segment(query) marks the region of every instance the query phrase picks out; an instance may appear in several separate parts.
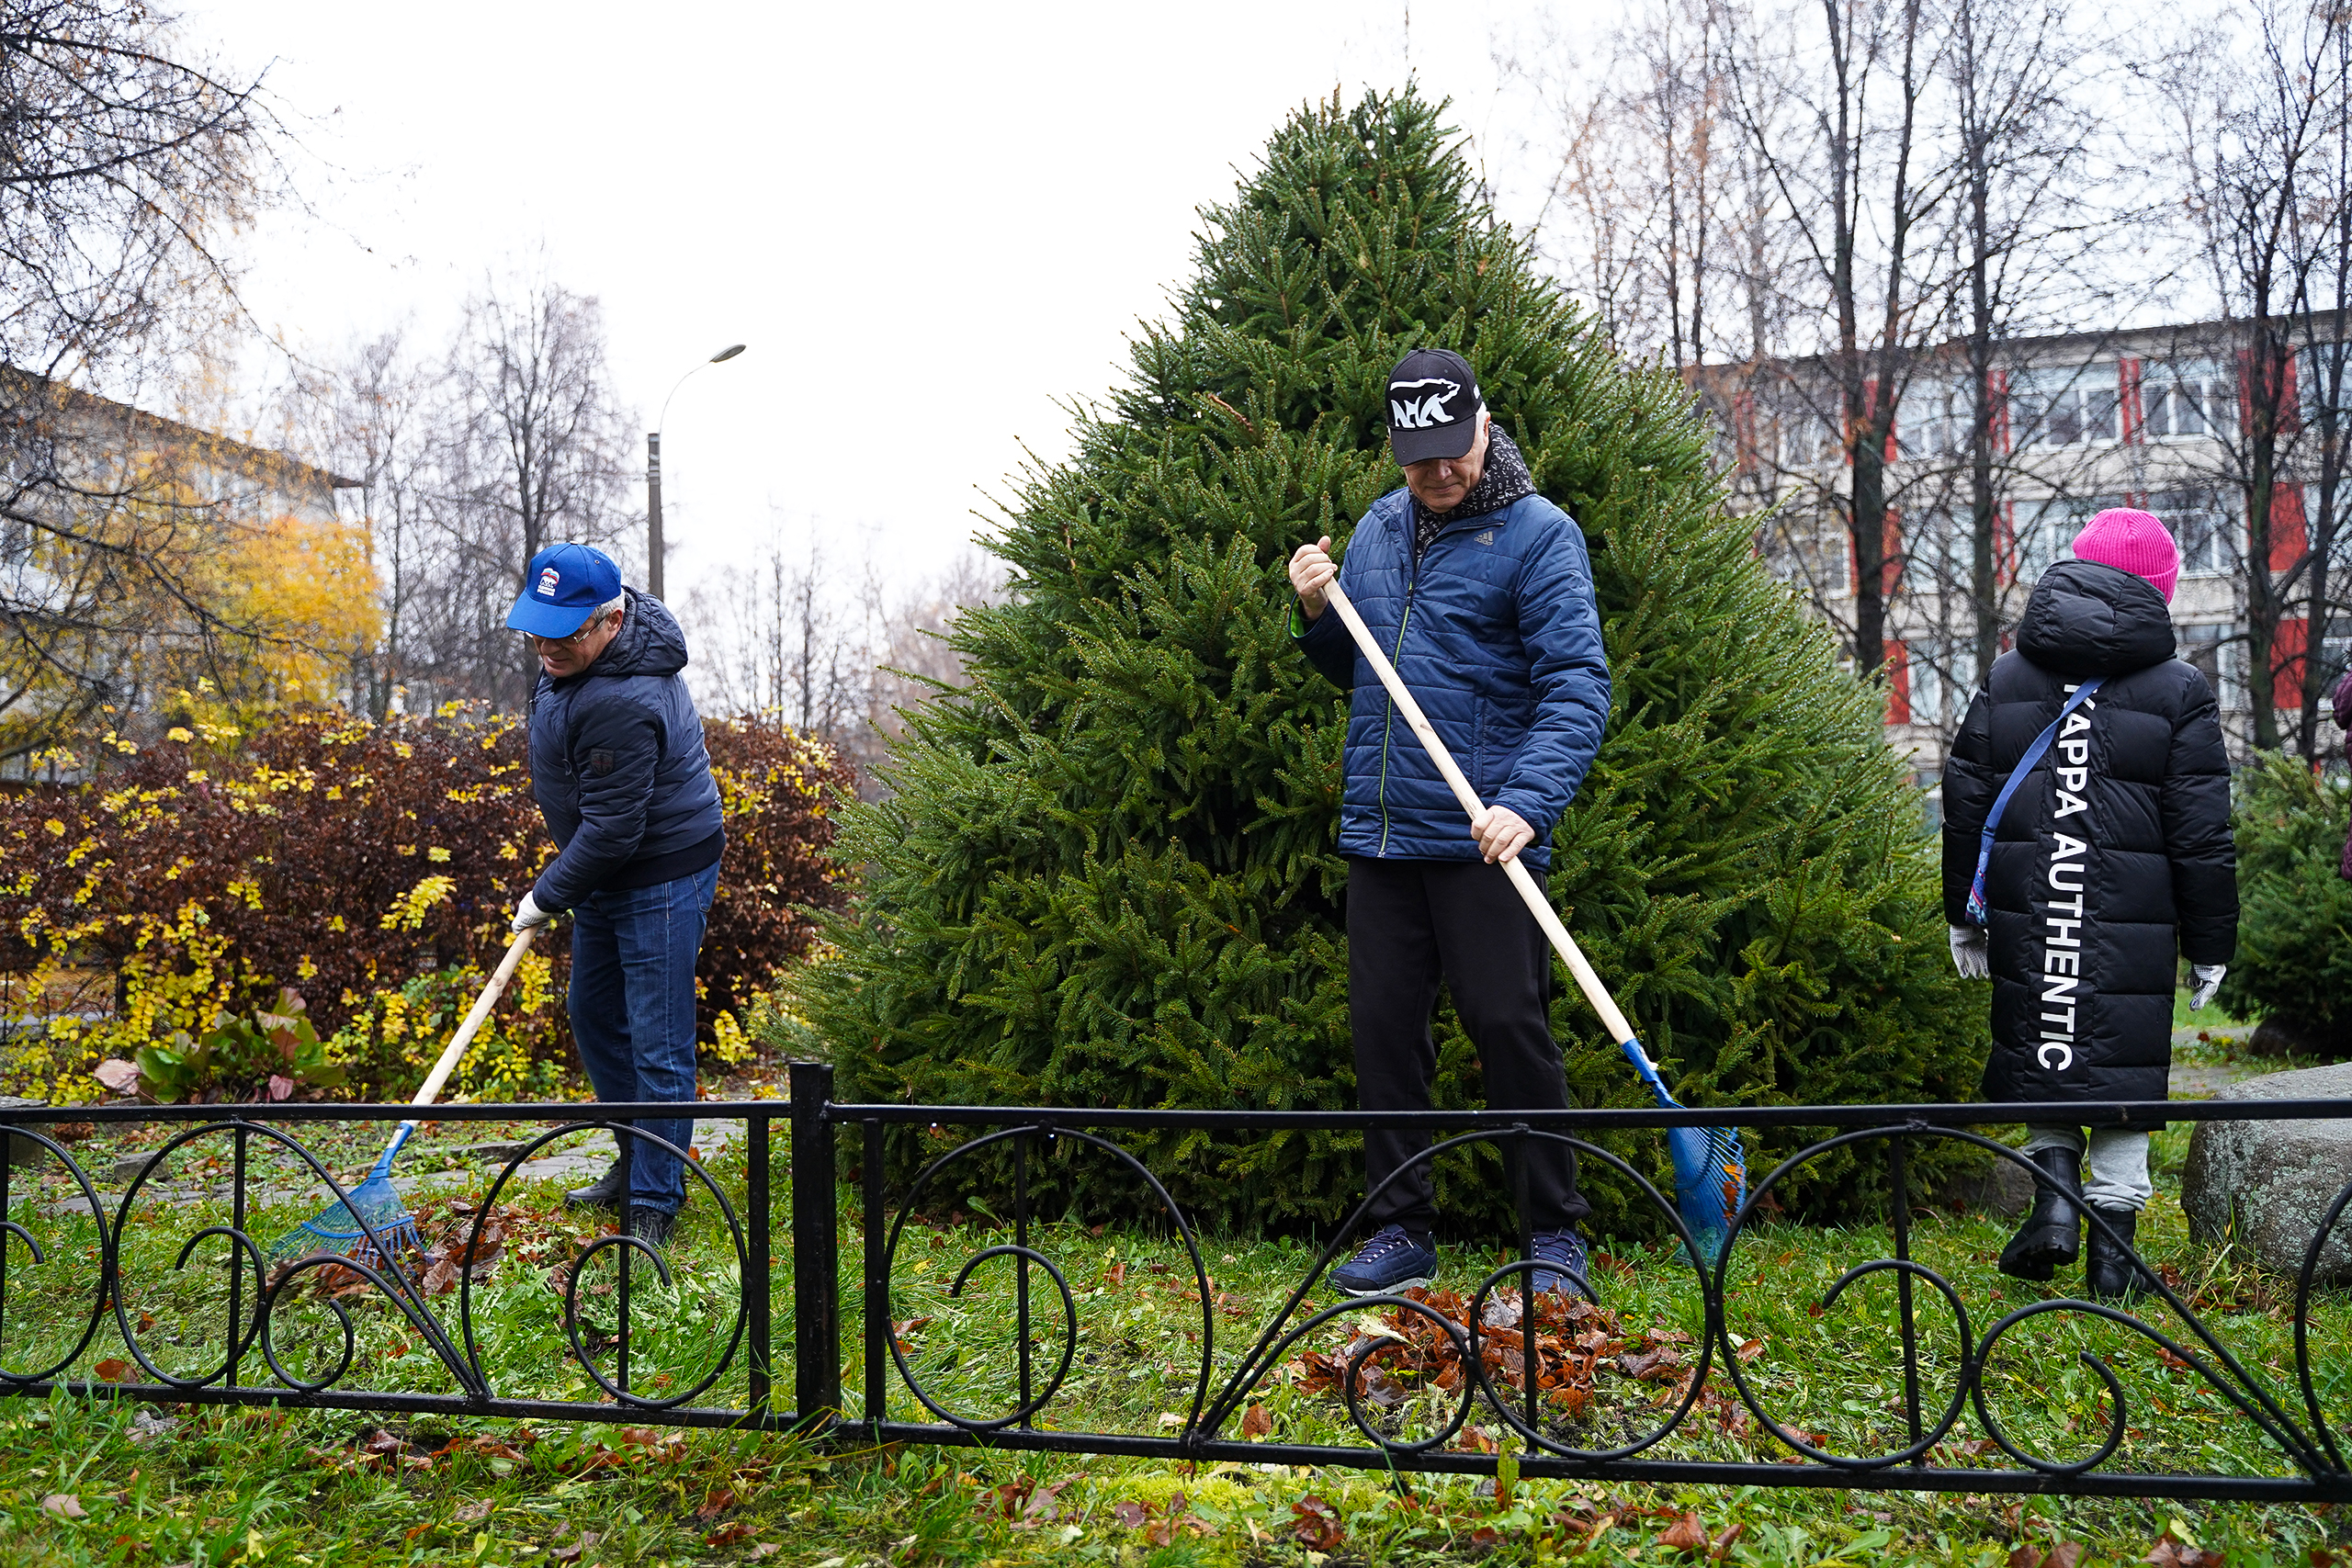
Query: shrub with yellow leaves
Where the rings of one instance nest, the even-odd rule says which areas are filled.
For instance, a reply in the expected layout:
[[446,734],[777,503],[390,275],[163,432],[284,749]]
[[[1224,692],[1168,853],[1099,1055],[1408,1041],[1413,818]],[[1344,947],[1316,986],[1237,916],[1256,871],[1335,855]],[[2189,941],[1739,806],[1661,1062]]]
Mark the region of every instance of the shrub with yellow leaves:
[[[298,989],[354,1093],[403,1095],[419,1080],[508,941],[508,912],[554,852],[528,788],[524,729],[518,717],[458,705],[376,726],[335,711],[283,715],[248,732],[209,722],[141,750],[111,734],[70,760],[90,782],[0,795],[0,1008],[19,1020],[46,1019],[0,1050],[0,1084],[60,1099],[88,1096],[95,1065],[274,1004],[282,987]],[[771,726],[720,722],[707,727],[729,840],[701,964],[703,1031],[720,1061],[749,1054],[738,1016],[812,940],[807,910],[838,907],[843,891],[825,852],[849,771],[822,745]],[[563,1006],[569,944],[559,940],[530,958],[460,1072],[460,1090],[499,1099],[548,1093],[573,1060]],[[242,1096],[254,1086],[218,1082],[201,1092]]]

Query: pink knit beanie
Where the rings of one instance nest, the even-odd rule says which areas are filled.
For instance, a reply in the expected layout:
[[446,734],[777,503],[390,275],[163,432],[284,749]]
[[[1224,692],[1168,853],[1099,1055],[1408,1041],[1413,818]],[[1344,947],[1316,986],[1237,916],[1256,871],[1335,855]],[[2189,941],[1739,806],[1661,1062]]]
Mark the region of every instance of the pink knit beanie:
[[2104,564],[2133,573],[2152,582],[2169,604],[2180,572],[2181,556],[2173,536],[2156,516],[2143,511],[2118,508],[2098,512],[2073,542],[2074,555],[2079,559]]

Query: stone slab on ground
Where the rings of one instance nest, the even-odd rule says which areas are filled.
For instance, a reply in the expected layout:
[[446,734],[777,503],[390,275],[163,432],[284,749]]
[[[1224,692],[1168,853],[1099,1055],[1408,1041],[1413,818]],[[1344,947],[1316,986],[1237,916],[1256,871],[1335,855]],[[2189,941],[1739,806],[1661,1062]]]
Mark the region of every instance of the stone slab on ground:
[[[28,1137],[11,1134],[6,1139],[6,1161],[9,1166],[27,1167],[37,1165],[50,1156],[44,1145]],[[13,1096],[0,1096],[0,1117],[9,1111],[47,1108],[49,1102],[45,1100]]]
[[[2290,1275],[2299,1273],[2314,1234],[2340,1190],[2352,1180],[2352,1117],[2340,1121],[2206,1122],[2196,1125],[2183,1179],[2182,1202],[2194,1238],[2211,1245],[2231,1239],[2245,1246],[2265,1268]],[[2218,1100],[2352,1099],[2352,1063],[2249,1077],[2220,1090]],[[2328,1282],[2352,1282],[2352,1226],[2340,1223],[2319,1256],[2318,1278]]]

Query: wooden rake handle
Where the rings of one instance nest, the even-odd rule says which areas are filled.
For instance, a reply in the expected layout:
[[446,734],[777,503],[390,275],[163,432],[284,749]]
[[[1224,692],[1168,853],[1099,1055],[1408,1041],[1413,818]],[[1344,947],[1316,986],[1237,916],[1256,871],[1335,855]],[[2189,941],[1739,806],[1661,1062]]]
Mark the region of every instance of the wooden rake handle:
[[[1368,629],[1355,607],[1335,580],[1324,587],[1330,608],[1339,615],[1369,663],[1474,823],[1485,811],[1484,806]],[[1589,1004],[1621,1047],[1640,1048],[1627,1021],[1526,868],[1515,857],[1500,865],[1577,984]]]
[[531,927],[515,933],[503,959],[411,1103],[419,1108],[432,1105],[508,983],[539,927]]

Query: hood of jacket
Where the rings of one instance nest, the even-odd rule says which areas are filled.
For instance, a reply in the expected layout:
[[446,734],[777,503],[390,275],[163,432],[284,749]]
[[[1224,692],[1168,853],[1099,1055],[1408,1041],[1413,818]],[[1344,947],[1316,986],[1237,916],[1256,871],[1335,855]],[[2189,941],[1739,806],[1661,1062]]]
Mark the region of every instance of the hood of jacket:
[[2030,597],[2017,636],[2017,649],[2036,666],[2057,673],[2077,677],[2121,675],[2173,659],[2177,644],[2165,600],[2153,584],[2133,573],[2098,563],[2069,559],[2055,563],[2041,578]]
[[620,630],[598,659],[571,681],[606,677],[661,676],[675,674],[686,667],[689,658],[682,628],[662,602],[629,589]]

